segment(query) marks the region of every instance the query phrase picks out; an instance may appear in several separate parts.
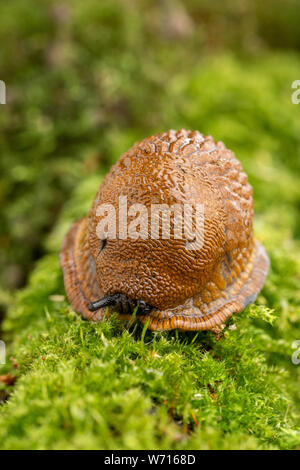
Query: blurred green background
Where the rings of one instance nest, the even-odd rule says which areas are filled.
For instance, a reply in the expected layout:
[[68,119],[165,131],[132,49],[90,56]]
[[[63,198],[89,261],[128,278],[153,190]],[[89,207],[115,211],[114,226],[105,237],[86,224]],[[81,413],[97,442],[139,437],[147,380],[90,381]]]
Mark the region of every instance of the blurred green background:
[[[183,127],[197,129],[222,140],[236,152],[248,172],[255,191],[258,213],[274,201],[278,202],[277,210],[286,217],[284,207],[289,204],[290,228],[296,238],[300,233],[299,217],[300,198],[296,178],[299,171],[299,115],[300,107],[291,104],[291,82],[300,77],[299,59],[300,37],[300,6],[298,0],[227,0],[223,1],[197,0],[115,0],[100,2],[96,0],[54,1],[13,0],[0,3],[0,78],[7,83],[7,104],[0,107],[0,202],[1,206],[0,237],[1,288],[0,299],[3,310],[8,300],[7,292],[24,285],[35,261],[44,254],[46,237],[77,184],[93,173],[103,173],[134,141],[154,132]],[[284,201],[280,196],[281,191],[288,193]],[[286,175],[284,183],[276,178]]]

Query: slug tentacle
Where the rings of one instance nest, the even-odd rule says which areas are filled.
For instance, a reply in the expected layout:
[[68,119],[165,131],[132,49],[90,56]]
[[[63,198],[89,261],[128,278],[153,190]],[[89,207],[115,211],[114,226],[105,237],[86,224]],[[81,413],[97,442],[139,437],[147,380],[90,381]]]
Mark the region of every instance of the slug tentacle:
[[115,296],[105,296],[105,297],[96,301],[92,302],[88,305],[88,309],[91,311],[96,311],[103,307],[112,306],[116,304],[116,301]]
[[145,314],[149,313],[153,308],[145,302],[141,300],[134,300],[123,294],[118,293],[111,295],[107,295],[101,299],[90,303],[88,307],[89,310],[94,312],[101,308],[109,306],[113,306],[119,313],[124,314],[132,314],[134,310],[137,306],[138,308],[137,314]]

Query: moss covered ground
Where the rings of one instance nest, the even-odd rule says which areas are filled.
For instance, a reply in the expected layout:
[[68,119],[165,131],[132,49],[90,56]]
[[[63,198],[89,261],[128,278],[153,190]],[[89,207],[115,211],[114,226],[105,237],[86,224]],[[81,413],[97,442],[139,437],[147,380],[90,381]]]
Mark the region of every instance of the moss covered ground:
[[[203,60],[187,74],[183,69],[170,76],[162,103],[164,117],[147,132],[184,127],[210,133],[234,150],[241,161],[254,188],[256,215],[255,229],[257,238],[263,242],[271,258],[271,268],[266,284],[256,303],[231,319],[219,341],[209,332],[177,332],[153,333],[136,324],[129,326],[120,323],[116,316],[97,324],[86,322],[73,312],[65,296],[58,256],[59,245],[71,222],[86,213],[103,175],[103,168],[84,175],[67,201],[51,233],[44,243],[45,256],[37,262],[26,287],[10,295],[8,312],[2,326],[2,336],[8,344],[7,364],[0,369],[8,384],[0,382],[0,447],[4,449],[246,449],[300,449],[300,365],[292,364],[293,342],[300,339],[300,183],[300,107],[291,103],[291,82],[300,76],[299,57],[296,53],[265,53],[253,60],[240,58],[228,53]],[[142,133],[117,129],[108,153],[113,162]]]

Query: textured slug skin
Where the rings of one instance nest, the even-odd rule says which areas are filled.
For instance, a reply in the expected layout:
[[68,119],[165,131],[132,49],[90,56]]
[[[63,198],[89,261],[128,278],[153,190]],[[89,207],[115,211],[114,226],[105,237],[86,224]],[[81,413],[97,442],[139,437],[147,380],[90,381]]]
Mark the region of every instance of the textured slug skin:
[[[197,131],[180,130],[155,135],[135,144],[111,169],[100,187],[87,217],[73,224],[64,241],[60,256],[64,275],[66,291],[73,308],[86,318],[97,321],[101,320],[105,313],[104,308],[92,313],[88,309],[88,303],[109,294],[122,293],[133,299],[139,299],[154,307],[150,315],[140,316],[141,322],[149,321],[149,329],[158,330],[178,328],[184,330],[218,329],[232,313],[241,311],[248,303],[253,302],[263,285],[269,268],[269,261],[263,246],[253,238],[253,206],[252,189],[239,161],[221,142],[216,142],[209,136],[205,137]],[[151,204],[177,204],[204,205],[204,244],[199,250],[187,250],[186,245],[189,241],[183,233],[182,239],[174,239],[174,227],[171,223],[170,239],[121,239],[117,236],[116,240],[108,239],[104,248],[99,254],[101,241],[97,234],[97,226],[102,218],[95,213],[100,204],[113,204],[118,215],[119,196],[126,196],[128,208],[133,204],[140,203],[147,207],[149,215]],[[135,217],[128,217],[128,224]],[[149,216],[148,234],[151,229]]]

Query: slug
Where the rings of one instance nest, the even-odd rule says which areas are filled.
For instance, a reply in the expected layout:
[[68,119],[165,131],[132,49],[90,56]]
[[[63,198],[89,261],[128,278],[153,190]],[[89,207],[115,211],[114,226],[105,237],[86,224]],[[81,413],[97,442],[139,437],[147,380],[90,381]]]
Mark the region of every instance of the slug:
[[221,331],[226,320],[255,300],[264,284],[269,268],[269,259],[263,246],[254,238],[253,229],[254,215],[252,189],[240,163],[222,142],[215,142],[211,136],[204,136],[197,131],[182,130],[178,131],[171,130],[144,139],[121,156],[119,160],[111,169],[100,186],[87,217],[77,221],[72,225],[63,242],[60,254],[66,292],[73,309],[88,320],[101,321],[105,315],[115,312],[124,320],[130,319],[134,311],[136,318],[153,330],[211,330],[217,333]]

